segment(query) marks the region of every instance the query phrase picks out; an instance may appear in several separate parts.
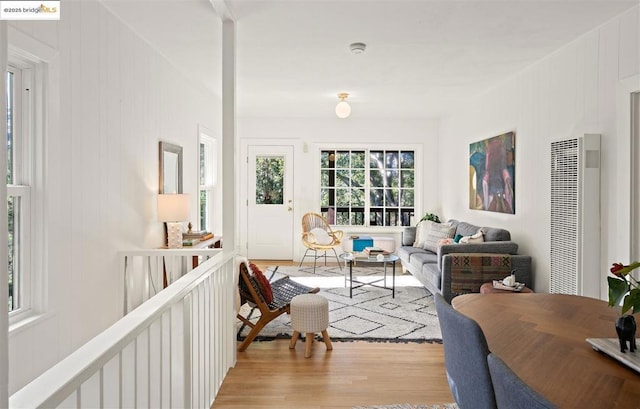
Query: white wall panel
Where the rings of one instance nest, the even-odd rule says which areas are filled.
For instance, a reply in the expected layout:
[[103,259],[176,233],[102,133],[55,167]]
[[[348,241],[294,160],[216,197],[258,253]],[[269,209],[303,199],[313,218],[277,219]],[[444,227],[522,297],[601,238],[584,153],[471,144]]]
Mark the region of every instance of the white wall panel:
[[[627,239],[618,233],[628,220],[619,220],[629,214],[628,207],[628,162],[615,160],[628,151],[628,135],[619,134],[616,125],[617,110],[630,108],[616,104],[616,92],[622,73],[638,72],[640,68],[636,57],[624,50],[638,46],[638,39],[628,37],[638,31],[637,6],[632,12],[626,13],[571,43],[482,96],[472,100],[457,113],[442,120],[440,131],[440,155],[455,166],[447,166],[447,182],[442,184],[442,205],[448,216],[470,221],[480,225],[500,226],[511,230],[512,238],[520,244],[520,252],[533,256],[535,287],[536,291],[547,291],[549,280],[549,200],[549,148],[552,141],[588,133],[602,133],[602,205],[603,241],[601,273],[603,281],[609,264],[615,260],[615,247],[624,246]],[[468,166],[468,144],[494,135],[516,127],[516,215],[469,210],[467,202]]]
[[120,313],[117,292],[121,290],[116,252],[125,249],[158,247],[162,242],[162,224],[156,221],[156,198],[158,186],[158,142],[164,139],[184,147],[184,191],[193,195],[191,206],[194,222],[196,213],[197,172],[188,170],[197,160],[197,130],[199,124],[217,131],[220,127],[220,100],[213,93],[180,72],[99,3],[94,1],[64,2],[62,18],[59,22],[11,22],[12,27],[42,43],[57,48],[52,74],[49,112],[56,115],[50,122],[47,136],[46,207],[48,251],[44,263],[47,271],[49,304],[47,317],[11,335],[10,394],[117,320]]

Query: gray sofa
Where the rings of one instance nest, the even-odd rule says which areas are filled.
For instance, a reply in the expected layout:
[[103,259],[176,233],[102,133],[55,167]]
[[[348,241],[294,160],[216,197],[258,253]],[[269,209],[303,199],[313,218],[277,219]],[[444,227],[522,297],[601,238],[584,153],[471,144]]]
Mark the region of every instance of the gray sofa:
[[[531,256],[517,255],[518,245],[511,240],[510,232],[501,228],[482,227],[485,242],[477,243],[466,243],[446,244],[438,246],[437,253],[418,247],[413,247],[416,235],[416,227],[404,227],[402,234],[401,247],[397,249],[396,253],[400,258],[403,268],[411,273],[432,293],[440,293],[449,303],[453,297],[462,293],[479,291],[479,280],[490,283],[492,279],[504,278],[509,273],[492,271],[490,267],[482,268],[473,267],[477,270],[472,274],[476,283],[468,284],[461,281],[468,281],[461,274],[460,260],[464,259],[466,263],[480,265],[482,257],[501,256],[508,270],[515,270],[516,280],[532,289]],[[455,220],[450,220],[446,222],[455,227],[455,235],[471,236],[477,233],[481,227]]]

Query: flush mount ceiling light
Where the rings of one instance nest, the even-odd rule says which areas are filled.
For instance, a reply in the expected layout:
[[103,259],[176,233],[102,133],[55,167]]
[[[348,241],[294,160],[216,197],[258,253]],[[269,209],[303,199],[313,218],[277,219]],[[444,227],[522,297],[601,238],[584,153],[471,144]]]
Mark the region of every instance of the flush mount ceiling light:
[[361,42],[357,42],[350,44],[350,49],[352,53],[356,54],[360,54],[364,52],[366,48],[366,44]]
[[342,118],[342,119],[346,118],[350,115],[351,111],[350,105],[346,102],[346,98],[350,95],[347,93],[339,93],[338,96],[340,100],[340,101],[336,106],[335,111],[338,118]]

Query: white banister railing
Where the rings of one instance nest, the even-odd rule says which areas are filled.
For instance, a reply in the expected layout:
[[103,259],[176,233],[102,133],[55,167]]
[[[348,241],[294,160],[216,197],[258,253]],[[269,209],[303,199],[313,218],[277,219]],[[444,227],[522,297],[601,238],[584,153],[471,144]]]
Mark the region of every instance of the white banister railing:
[[160,249],[123,251],[119,253],[121,275],[120,280],[124,291],[119,294],[124,315],[143,303],[167,286],[191,270],[201,262],[222,251],[222,249],[206,249],[185,248],[181,249]]
[[222,251],[213,256],[129,313],[117,322],[10,397],[9,408],[199,408],[210,408],[228,370],[236,362],[235,321],[235,299],[237,292],[237,270],[234,254]]

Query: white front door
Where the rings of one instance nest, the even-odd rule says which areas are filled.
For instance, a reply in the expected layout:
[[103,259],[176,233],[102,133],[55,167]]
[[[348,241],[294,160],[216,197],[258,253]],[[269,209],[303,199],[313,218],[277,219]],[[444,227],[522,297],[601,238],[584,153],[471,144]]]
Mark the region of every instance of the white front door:
[[250,145],[248,149],[248,193],[247,255],[251,259],[293,260],[293,146],[264,146]]

